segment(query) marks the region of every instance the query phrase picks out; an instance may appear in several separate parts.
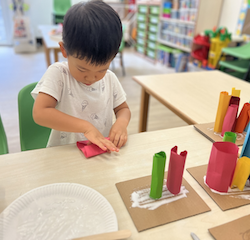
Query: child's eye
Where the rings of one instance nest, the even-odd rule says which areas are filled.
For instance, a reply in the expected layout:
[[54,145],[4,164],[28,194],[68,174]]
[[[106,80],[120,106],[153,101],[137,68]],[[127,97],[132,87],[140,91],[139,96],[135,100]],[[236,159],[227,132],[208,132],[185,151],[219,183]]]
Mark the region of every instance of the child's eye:
[[81,72],[86,72],[83,70],[77,69]]

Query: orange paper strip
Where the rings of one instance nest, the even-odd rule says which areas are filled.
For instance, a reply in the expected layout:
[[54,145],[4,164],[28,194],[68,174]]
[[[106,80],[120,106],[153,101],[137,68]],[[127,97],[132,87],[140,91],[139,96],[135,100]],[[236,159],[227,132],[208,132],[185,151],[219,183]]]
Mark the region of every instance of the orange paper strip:
[[220,95],[218,107],[217,111],[216,118],[214,126],[214,132],[221,132],[222,130],[223,123],[224,119],[225,116],[229,105],[229,100],[230,102],[231,96],[227,94],[229,93],[227,92],[221,92]]
[[245,103],[243,106],[243,107],[240,113],[238,118],[237,118],[235,130],[233,131],[240,133],[242,133],[246,127],[249,121],[249,116],[248,112],[250,111],[250,103]]
[[243,190],[247,180],[250,174],[250,158],[243,156],[237,162],[231,187],[235,186],[242,191]]

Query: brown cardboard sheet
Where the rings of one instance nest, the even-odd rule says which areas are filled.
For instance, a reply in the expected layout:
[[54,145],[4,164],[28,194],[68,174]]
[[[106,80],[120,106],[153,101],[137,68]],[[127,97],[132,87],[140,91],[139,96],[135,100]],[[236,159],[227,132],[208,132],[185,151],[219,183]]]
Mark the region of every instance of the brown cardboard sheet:
[[250,238],[250,215],[246,215],[248,216],[245,216],[235,220],[221,225],[208,229],[211,235],[217,240],[249,240]]
[[206,174],[207,169],[207,165],[203,165],[201,166],[194,167],[192,168],[188,168],[186,169],[205,190],[215,202],[223,211],[235,208],[249,204],[250,204],[250,200],[241,198],[240,194],[241,195],[248,195],[250,199],[250,191],[243,192],[239,190],[235,193],[233,193],[229,195],[222,195],[212,192],[209,187],[205,185],[204,181],[204,177]]
[[[219,134],[221,133],[216,133],[213,131],[214,123],[213,121],[212,123],[200,124],[198,124],[194,125],[194,128],[199,132],[206,137],[211,141],[214,142],[223,141],[223,137]],[[245,139],[246,133],[247,132],[242,132],[244,133],[237,133],[237,137],[236,142],[235,144],[239,146],[243,145]]]
[[[139,232],[144,230],[165,224],[199,214],[210,211],[210,209],[207,205],[194,190],[187,182],[183,177],[182,185],[189,191],[186,197],[170,203],[165,204],[159,207],[154,210],[144,209],[145,208],[132,207],[131,194],[135,191],[142,190],[140,189],[150,188],[151,180],[151,176],[147,176],[140,178],[134,179],[123,182],[117,183],[116,186],[125,205],[136,227]],[[166,171],[165,176],[166,180],[167,173]]]

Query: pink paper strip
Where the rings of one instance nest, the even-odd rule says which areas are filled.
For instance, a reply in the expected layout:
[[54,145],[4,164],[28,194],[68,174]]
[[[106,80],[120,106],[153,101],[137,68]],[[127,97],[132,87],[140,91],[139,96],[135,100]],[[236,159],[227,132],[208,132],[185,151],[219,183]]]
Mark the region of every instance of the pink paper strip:
[[232,132],[233,127],[235,123],[237,116],[238,106],[233,104],[228,107],[227,112],[224,119],[223,124],[221,135],[222,136],[224,136],[224,133],[227,132]]
[[[92,157],[106,152],[108,151],[105,151],[100,148],[96,145],[91,143],[92,144],[88,145],[89,141],[87,140],[85,141],[77,141],[77,143],[76,143],[78,148],[82,151],[86,158]],[[110,138],[105,138],[108,139]]]
[[207,184],[210,188],[220,192],[228,192],[228,187],[232,185],[231,184],[234,172],[236,165],[238,153],[238,149],[239,149],[237,145],[231,142],[215,142],[212,147],[206,175],[206,182]]
[[168,172],[167,181],[166,185],[168,189],[171,193],[176,195],[177,194],[180,192],[182,181],[183,174],[185,163],[186,158],[187,154],[187,151],[184,151],[180,153],[180,155],[177,154],[177,146],[175,146],[175,147],[171,149]]
[[235,96],[231,96],[230,103],[229,101],[229,106],[232,105],[237,105],[237,108],[235,120],[232,127],[231,131],[234,132],[235,130],[237,118],[239,105],[240,103],[240,98]]

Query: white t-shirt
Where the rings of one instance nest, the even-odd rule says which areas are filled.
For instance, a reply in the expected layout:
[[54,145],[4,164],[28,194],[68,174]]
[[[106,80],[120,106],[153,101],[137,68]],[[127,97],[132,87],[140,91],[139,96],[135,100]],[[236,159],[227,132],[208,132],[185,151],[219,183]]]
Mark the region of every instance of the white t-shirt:
[[[113,72],[108,70],[103,79],[89,86],[75,80],[70,73],[67,62],[58,62],[51,65],[31,93],[32,97],[35,99],[40,91],[55,98],[57,101],[56,109],[67,114],[87,121],[91,123],[102,133],[104,137],[107,137],[112,126],[113,113],[113,109],[117,107],[126,101],[126,95],[119,81]],[[52,129],[47,146],[55,146],[73,143],[77,141],[86,140],[86,139],[83,133],[74,133],[58,131]]]

